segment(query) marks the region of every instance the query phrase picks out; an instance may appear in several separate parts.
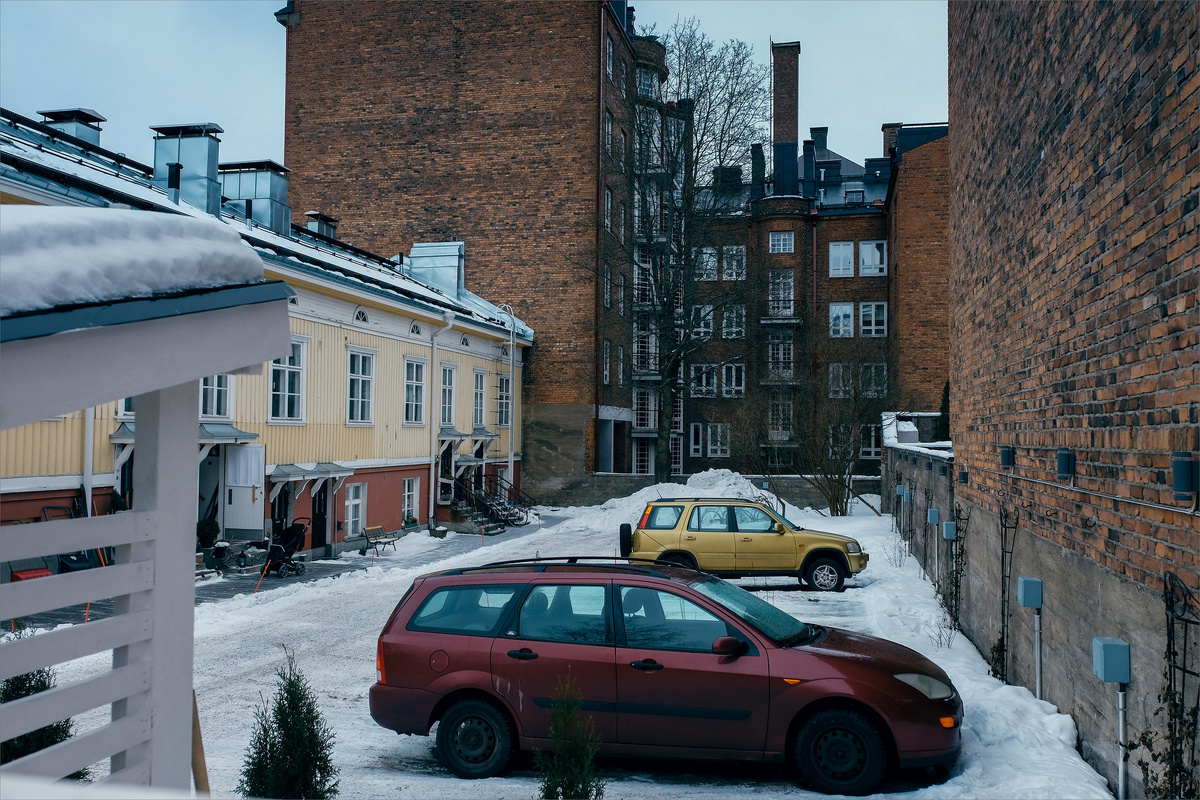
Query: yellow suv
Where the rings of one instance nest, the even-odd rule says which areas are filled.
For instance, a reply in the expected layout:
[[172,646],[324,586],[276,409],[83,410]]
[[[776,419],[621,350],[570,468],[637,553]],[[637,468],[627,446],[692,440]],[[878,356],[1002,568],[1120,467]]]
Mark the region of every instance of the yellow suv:
[[734,498],[657,499],[648,504],[636,528],[626,523],[620,526],[620,551],[622,556],[680,564],[725,577],[793,575],[819,591],[841,591],[846,578],[865,569],[869,558],[855,539],[842,535],[797,527],[761,502]]

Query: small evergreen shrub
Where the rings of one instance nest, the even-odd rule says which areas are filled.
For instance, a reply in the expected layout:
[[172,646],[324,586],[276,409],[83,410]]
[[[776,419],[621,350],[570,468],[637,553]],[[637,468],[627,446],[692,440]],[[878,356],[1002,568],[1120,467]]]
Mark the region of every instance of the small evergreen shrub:
[[583,696],[568,669],[567,675],[560,677],[551,710],[549,732],[551,751],[535,751],[535,766],[540,776],[540,799],[545,800],[603,800],[605,783],[600,778],[595,763],[595,756],[599,748],[599,737],[591,717],[581,721],[579,717]]
[[[7,763],[39,751],[71,738],[73,734],[73,721],[67,719],[0,743],[0,763]],[[56,685],[54,671],[48,667],[0,681],[0,702],[6,703],[51,689]],[[85,768],[68,776],[77,780],[87,780],[90,772]]]
[[337,769],[331,760],[335,735],[320,713],[313,691],[296,665],[294,655],[285,646],[286,666],[277,669],[278,684],[276,693],[269,705],[264,701],[256,710],[255,730],[247,750],[237,791],[244,796],[260,798],[300,798],[313,799],[334,798],[338,793]]

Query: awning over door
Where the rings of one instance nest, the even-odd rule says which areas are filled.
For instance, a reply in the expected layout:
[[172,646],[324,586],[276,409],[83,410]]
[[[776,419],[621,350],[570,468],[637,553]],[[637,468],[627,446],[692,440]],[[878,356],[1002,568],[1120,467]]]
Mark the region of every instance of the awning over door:
[[269,500],[274,501],[284,485],[289,482],[297,482],[301,484],[294,495],[301,495],[309,482],[314,482],[311,491],[314,495],[326,480],[330,480],[333,484],[332,492],[336,493],[347,478],[354,474],[354,469],[334,462],[326,462],[314,463],[308,463],[275,465],[268,476],[273,485]]
[[[240,444],[252,442],[258,438],[259,434],[243,431],[230,424],[216,423],[201,423],[198,427],[198,443],[211,446],[217,444]],[[135,440],[135,422],[123,422],[114,433],[110,434],[109,439],[112,444],[133,444]]]

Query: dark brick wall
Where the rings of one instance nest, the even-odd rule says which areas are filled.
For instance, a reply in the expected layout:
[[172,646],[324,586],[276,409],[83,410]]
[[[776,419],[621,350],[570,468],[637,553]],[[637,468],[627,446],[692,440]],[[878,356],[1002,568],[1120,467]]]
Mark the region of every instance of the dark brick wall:
[[[1049,574],[1045,652],[1052,655],[1045,696],[1077,719],[1084,756],[1111,780],[1116,776],[1113,693],[1090,674],[1091,637],[1117,635],[1131,642],[1134,680],[1130,685],[1130,733],[1152,726],[1163,669],[1162,571],[1172,569],[1194,590],[1200,583],[1200,519],[1169,492],[1171,450],[1200,451],[1200,331],[1198,237],[1200,166],[1199,70],[1200,18],[1196,3],[962,3],[949,7],[951,238],[951,409],[956,468],[969,471],[969,485],[957,487],[957,498],[970,513],[966,630],[983,652],[1000,630],[999,514],[1017,517],[1012,592],[1018,574]],[[1054,466],[1057,447],[1069,447],[1078,459],[1073,482],[1057,481]],[[1016,447],[1015,469],[1000,469],[999,446]],[[1013,650],[1014,678],[1030,687],[1033,677]],[[1141,780],[1131,774],[1133,797]]]

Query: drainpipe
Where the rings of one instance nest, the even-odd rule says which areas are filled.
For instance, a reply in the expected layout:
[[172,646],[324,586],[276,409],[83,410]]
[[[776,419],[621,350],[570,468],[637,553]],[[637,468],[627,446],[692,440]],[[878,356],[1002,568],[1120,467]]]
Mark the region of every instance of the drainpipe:
[[84,410],[84,442],[82,484],[84,497],[85,517],[92,517],[93,466],[94,450],[94,433],[95,407],[91,406]]
[[[517,388],[515,381],[515,316],[510,304],[499,304],[498,308],[507,313],[510,319],[509,373],[510,381],[510,412],[509,441],[507,467],[507,478],[510,488],[515,487],[514,474],[514,445],[516,425],[515,415],[516,405],[515,399]],[[511,499],[511,491],[507,491],[510,501]]]
[[[612,67],[604,64],[606,49],[605,10],[609,3],[603,2],[599,9],[597,45],[598,49],[597,136],[597,193],[596,198],[597,220],[602,219],[605,184],[604,159],[604,124],[606,81],[606,67]],[[593,344],[593,372],[591,377],[593,393],[593,459],[590,466],[593,473],[599,469],[599,422],[601,385],[594,366],[600,350],[601,333],[599,325],[594,325]],[[601,306],[600,297],[604,257],[604,226],[597,223],[595,240],[596,248],[595,291],[593,299],[593,314],[599,316]],[[510,458],[510,479],[512,475]],[[636,72],[636,58],[634,66]]]
[[[431,390],[427,403],[429,410],[428,419],[430,427],[430,440],[429,525],[431,531],[436,528],[436,508],[438,469],[437,461],[438,453],[438,442],[437,435],[440,419],[435,422],[433,411],[437,407],[440,416],[440,393],[436,406],[433,402],[434,394]],[[431,363],[429,387],[437,386],[440,392],[440,377],[436,383],[433,379],[434,371],[440,376],[437,342],[439,335],[451,329],[454,323],[454,313],[447,309],[443,314],[444,327],[433,330],[431,337]]]

